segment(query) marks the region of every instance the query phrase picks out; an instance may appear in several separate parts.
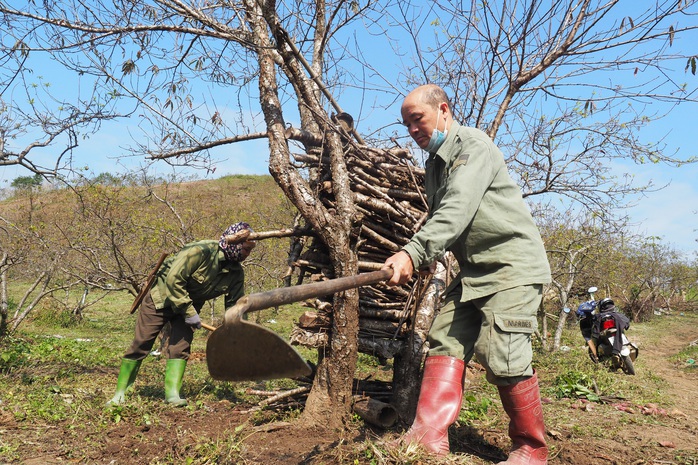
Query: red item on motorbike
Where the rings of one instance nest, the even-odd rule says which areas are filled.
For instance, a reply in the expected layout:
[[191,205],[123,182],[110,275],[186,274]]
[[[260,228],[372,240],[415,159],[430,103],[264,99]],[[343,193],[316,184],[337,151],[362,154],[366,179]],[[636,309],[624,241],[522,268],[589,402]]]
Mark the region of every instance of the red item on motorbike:
[[607,330],[615,328],[615,321],[612,319],[608,319],[602,322],[602,330]]

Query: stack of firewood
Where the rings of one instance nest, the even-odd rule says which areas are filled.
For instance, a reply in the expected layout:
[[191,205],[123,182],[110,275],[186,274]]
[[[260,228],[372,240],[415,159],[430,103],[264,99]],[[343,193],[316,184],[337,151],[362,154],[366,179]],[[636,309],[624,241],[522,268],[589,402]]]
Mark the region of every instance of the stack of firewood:
[[[345,157],[351,181],[351,187],[356,205],[361,218],[357,239],[360,271],[379,269],[386,259],[405,245],[427,218],[427,205],[424,193],[424,170],[414,164],[409,152],[402,148],[384,150],[348,143]],[[400,350],[410,330],[417,302],[424,287],[419,281],[396,289],[382,284],[360,288],[359,351],[377,356],[382,359],[390,359]],[[326,300],[305,303],[313,309],[301,317],[291,337],[291,343],[318,348],[327,344],[331,321],[331,302]],[[292,248],[292,264],[300,273],[300,280],[316,280],[332,277],[329,255],[321,241],[314,238],[300,247]],[[296,163],[302,164],[312,173],[323,202],[327,208],[333,208],[334,200],[330,180],[328,160],[322,158],[321,151],[308,150],[306,154],[295,154]]]

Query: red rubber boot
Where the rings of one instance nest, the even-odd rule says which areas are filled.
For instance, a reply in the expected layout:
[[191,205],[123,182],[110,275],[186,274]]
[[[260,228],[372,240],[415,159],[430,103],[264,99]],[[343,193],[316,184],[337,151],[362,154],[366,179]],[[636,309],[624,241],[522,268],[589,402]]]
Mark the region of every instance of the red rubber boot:
[[533,376],[529,379],[510,386],[498,386],[500,396],[504,409],[510,418],[509,435],[512,440],[512,449],[507,460],[497,465],[547,465],[548,450],[545,439],[545,430],[537,376],[534,371]]
[[464,361],[451,356],[431,356],[426,359],[415,419],[411,427],[401,439],[402,444],[417,443],[428,451],[440,455],[447,455],[449,450],[448,428],[457,418],[461,407],[463,387],[464,367]]

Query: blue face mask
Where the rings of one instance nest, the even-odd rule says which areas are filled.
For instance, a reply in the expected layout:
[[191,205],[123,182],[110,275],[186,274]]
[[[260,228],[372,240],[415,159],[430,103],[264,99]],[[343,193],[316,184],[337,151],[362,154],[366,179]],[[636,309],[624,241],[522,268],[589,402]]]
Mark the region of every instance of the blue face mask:
[[437,111],[437,125],[433,131],[429,142],[425,150],[430,153],[434,153],[438,150],[445,140],[448,132],[446,129],[443,131],[438,130],[438,109]]

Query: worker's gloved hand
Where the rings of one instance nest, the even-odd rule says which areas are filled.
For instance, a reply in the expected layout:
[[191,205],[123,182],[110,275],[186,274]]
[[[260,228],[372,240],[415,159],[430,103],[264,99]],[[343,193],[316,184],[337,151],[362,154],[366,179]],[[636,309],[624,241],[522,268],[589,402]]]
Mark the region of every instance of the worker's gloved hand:
[[192,329],[200,329],[202,326],[200,318],[201,317],[197,314],[194,315],[189,317],[185,317],[185,323],[192,327]]

